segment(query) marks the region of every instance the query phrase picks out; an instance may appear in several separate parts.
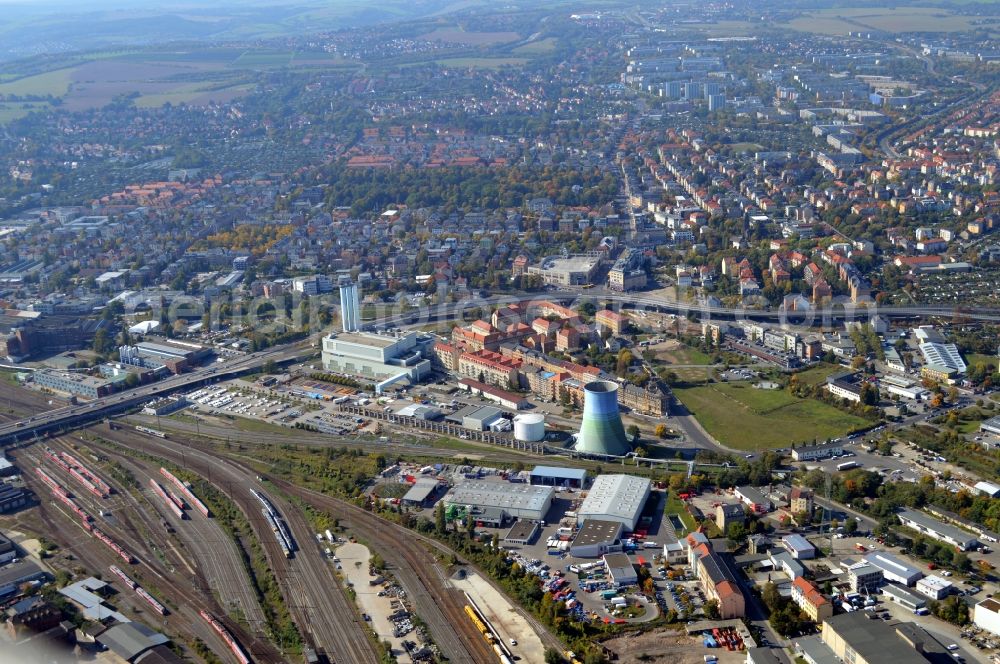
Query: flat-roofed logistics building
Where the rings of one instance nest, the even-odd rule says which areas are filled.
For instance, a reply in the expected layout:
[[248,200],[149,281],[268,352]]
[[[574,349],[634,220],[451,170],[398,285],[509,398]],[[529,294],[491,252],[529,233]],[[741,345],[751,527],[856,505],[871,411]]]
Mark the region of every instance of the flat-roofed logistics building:
[[966,551],[975,548],[978,544],[977,537],[962,529],[938,520],[922,512],[903,508],[897,515],[902,524],[906,527]]
[[592,558],[599,557],[607,553],[621,551],[622,547],[620,541],[623,529],[623,523],[616,521],[609,521],[593,518],[586,521],[580,529],[574,539],[570,549],[571,555],[575,557]]
[[610,553],[603,556],[603,559],[607,567],[609,578],[614,585],[621,586],[635,585],[638,581],[638,576],[635,568],[630,558],[625,553]]
[[530,472],[530,483],[533,485],[548,485],[581,488],[585,486],[586,478],[586,470],[582,469],[547,466],[537,466]]
[[929,575],[917,581],[916,586],[916,590],[920,593],[932,599],[937,600],[943,599],[954,590],[953,584],[946,579],[935,575]]
[[915,611],[926,606],[927,598],[919,594],[915,593],[900,585],[892,583],[883,586],[881,590],[882,594],[885,598],[898,604],[911,611]]
[[532,520],[543,520],[551,505],[555,489],[548,487],[504,482],[467,480],[455,485],[446,495],[443,500],[446,505],[454,505],[484,510],[500,510],[510,517]]
[[884,578],[888,581],[896,582],[908,586],[913,586],[919,579],[923,577],[923,573],[918,569],[901,561],[890,554],[882,552],[872,552],[865,556],[864,560],[870,564],[882,570]]
[[582,523],[592,518],[621,522],[626,530],[634,531],[651,491],[651,483],[648,478],[619,474],[601,475],[596,478],[587,496],[578,510],[578,521]]
[[514,545],[530,545],[538,535],[540,531],[540,526],[537,521],[520,519],[513,524],[513,525],[506,534],[503,540],[505,544]]

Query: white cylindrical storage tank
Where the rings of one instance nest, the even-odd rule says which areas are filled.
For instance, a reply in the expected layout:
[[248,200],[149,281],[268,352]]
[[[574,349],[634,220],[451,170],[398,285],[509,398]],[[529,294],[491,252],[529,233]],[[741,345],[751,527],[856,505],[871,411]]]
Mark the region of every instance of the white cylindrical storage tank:
[[513,421],[514,425],[514,435],[516,440],[527,442],[536,442],[541,441],[544,437],[544,415],[535,413],[529,414],[520,414],[515,416]]

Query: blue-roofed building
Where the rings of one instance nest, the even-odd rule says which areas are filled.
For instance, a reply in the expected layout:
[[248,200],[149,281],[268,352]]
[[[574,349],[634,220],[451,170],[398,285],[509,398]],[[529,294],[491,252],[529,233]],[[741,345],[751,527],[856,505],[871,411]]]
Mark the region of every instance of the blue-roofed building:
[[581,469],[547,466],[537,466],[531,471],[530,478],[531,485],[556,486],[561,486],[575,488],[583,488],[586,483],[586,471]]
[[796,560],[811,559],[815,557],[816,551],[815,547],[804,537],[798,534],[790,534],[783,537],[781,541],[783,546]]

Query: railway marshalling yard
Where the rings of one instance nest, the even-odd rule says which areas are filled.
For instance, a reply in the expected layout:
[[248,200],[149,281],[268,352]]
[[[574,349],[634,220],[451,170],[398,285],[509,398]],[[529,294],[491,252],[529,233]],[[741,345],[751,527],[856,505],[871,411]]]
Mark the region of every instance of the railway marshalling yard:
[[[408,595],[409,607],[427,626],[434,643],[447,658],[460,663],[494,661],[495,653],[463,613],[467,597],[450,583],[438,560],[443,554],[439,546],[354,505],[290,483],[261,477],[249,461],[225,455],[204,440],[185,440],[173,433],[165,439],[125,427],[101,424],[23,446],[10,454],[40,504],[0,520],[1,529],[43,539],[57,546],[52,557],[40,562],[54,573],[64,569],[76,578],[99,575],[116,591],[107,604],[165,634],[192,653],[205,646],[223,661],[241,661],[239,649],[253,662],[301,661],[304,648],[313,648],[329,662],[378,662],[374,635],[315,536],[317,514],[340,522],[340,535],[362,541],[386,560],[387,569]],[[7,402],[9,415],[23,416],[52,408],[45,396],[5,385],[0,386],[0,399]],[[131,564],[85,529],[82,519],[47,486],[37,467],[66,492],[77,507],[94,519],[92,524],[132,558]],[[101,498],[54,460],[68,454],[85,468],[84,477],[97,478],[111,488],[110,494]],[[266,497],[284,522],[292,550],[286,554],[261,508],[256,492]],[[192,482],[193,494],[209,507],[211,518],[201,514],[161,472],[163,467]],[[115,564],[165,608],[165,616],[108,570]],[[201,611],[216,616],[238,645],[235,651],[204,618]],[[154,482],[185,504],[184,519],[157,491]],[[411,633],[406,639],[419,644],[420,639]],[[542,661],[531,654],[521,661]]]

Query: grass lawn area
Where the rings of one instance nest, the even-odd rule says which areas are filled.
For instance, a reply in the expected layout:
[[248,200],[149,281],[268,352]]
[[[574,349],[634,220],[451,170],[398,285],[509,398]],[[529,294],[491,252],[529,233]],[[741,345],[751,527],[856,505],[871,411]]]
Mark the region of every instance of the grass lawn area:
[[684,530],[677,532],[678,537],[682,537],[687,534],[695,530],[696,526],[694,519],[688,510],[686,504],[682,501],[672,491],[667,493],[667,498],[665,508],[665,515],[677,515],[684,525]]
[[[669,348],[660,351],[661,345],[651,348],[656,354],[656,361],[652,363],[655,370],[661,367],[670,368],[670,365],[681,365],[682,368],[672,369],[684,382],[704,382],[710,376],[713,369],[709,366],[712,362],[710,356],[695,348],[682,344],[677,344],[668,341]],[[704,365],[704,369],[699,367],[689,365]]]
[[764,146],[756,143],[748,142],[743,142],[739,143],[735,143],[728,146],[731,151],[738,152],[755,152],[764,150]]
[[800,372],[796,374],[798,382],[802,385],[814,386],[825,382],[828,377],[845,370],[842,366],[822,363],[816,366]]
[[870,424],[867,420],[841,411],[834,407],[816,400],[796,398],[786,390],[758,390],[746,383],[720,383],[691,387],[675,387],[674,394],[710,434],[724,445],[732,448],[750,450],[775,448],[841,436]]
[[289,434],[289,428],[263,421],[236,416],[233,416],[233,422],[236,428],[242,431],[256,433],[274,433],[279,432],[283,434]]
[[978,366],[986,364],[990,364],[995,367],[1000,366],[1000,359],[995,355],[974,354],[970,353],[965,355],[966,362],[970,367],[974,366]]

